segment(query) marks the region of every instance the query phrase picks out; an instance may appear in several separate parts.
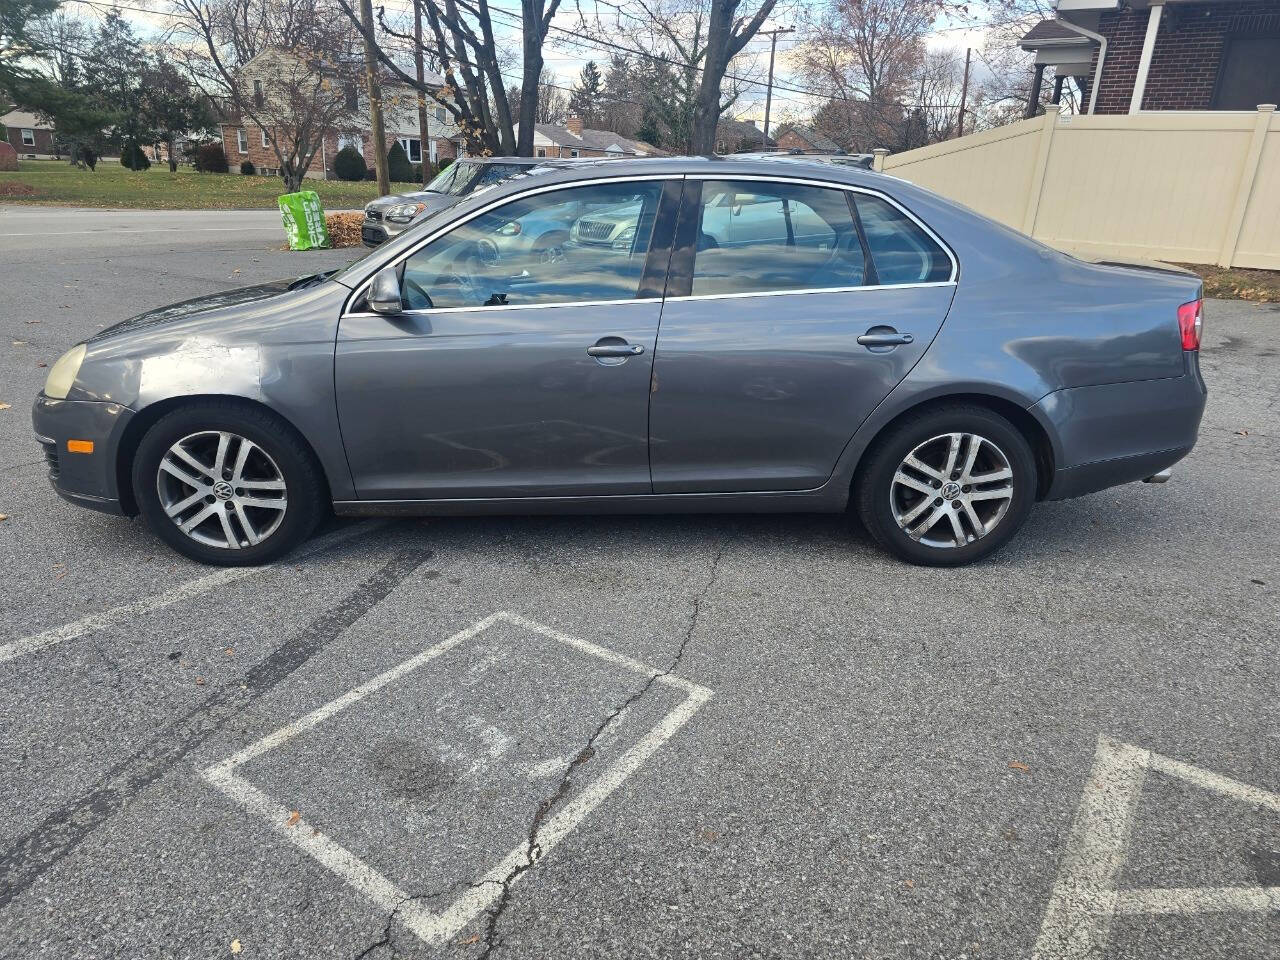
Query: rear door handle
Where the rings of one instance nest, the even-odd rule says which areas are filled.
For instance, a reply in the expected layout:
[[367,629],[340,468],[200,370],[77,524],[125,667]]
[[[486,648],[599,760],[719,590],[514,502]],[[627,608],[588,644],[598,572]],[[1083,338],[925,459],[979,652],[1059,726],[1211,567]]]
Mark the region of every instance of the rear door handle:
[[612,343],[608,344],[598,344],[587,348],[587,354],[592,357],[599,358],[624,358],[643,354],[645,349],[643,345],[622,343],[622,344]]
[[914,338],[911,334],[893,332],[869,333],[857,337],[857,344],[869,347],[884,347],[909,344],[913,342]]

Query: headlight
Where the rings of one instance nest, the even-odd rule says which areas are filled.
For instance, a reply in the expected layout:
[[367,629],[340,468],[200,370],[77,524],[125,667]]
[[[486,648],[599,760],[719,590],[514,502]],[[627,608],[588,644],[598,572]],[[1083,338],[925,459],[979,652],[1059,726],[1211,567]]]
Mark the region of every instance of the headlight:
[[44,388],[45,395],[54,399],[66,399],[86,354],[86,344],[79,344],[61,356],[50,369]]
[[612,242],[612,249],[623,249],[628,248],[633,244],[636,233],[636,228],[634,224],[626,227]]
[[421,203],[406,203],[395,206],[386,212],[386,219],[393,222],[404,223],[410,222],[425,209],[425,204]]

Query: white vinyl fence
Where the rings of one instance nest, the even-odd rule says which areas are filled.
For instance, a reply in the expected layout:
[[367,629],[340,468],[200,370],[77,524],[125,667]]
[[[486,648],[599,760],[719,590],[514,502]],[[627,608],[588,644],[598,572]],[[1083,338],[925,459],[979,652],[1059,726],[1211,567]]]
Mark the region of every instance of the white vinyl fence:
[[1273,104],[1263,104],[1254,112],[1151,112],[1132,115],[1068,116],[1055,113],[899,154],[876,151],[876,168],[938,192],[1055,247],[1085,256],[1117,257],[1280,269],[1280,125]]

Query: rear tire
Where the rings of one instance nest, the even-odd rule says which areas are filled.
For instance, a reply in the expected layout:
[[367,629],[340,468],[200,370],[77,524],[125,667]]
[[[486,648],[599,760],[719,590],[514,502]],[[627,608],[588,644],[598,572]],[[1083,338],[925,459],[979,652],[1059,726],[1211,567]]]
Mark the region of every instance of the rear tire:
[[222,566],[247,566],[267,563],[289,552],[309,537],[323,515],[327,501],[326,485],[314,455],[293,429],[268,411],[233,401],[210,400],[187,405],[162,417],[143,436],[133,463],[132,482],[138,508],[152,531],[180,554],[203,563]]
[[1024,435],[1005,418],[984,407],[968,404],[947,404],[909,415],[874,443],[859,473],[854,492],[854,506],[864,526],[878,543],[899,558],[918,565],[958,566],[986,557],[1008,542],[1024,523],[1035,500],[1038,480],[1034,454]]

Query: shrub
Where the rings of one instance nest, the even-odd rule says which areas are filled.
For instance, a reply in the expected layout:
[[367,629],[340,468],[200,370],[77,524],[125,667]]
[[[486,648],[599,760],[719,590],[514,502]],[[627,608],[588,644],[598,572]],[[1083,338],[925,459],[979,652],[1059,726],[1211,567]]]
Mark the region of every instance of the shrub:
[[387,168],[389,181],[397,183],[410,183],[414,178],[413,168],[409,161],[407,154],[400,142],[396,140],[390,148],[387,158]]
[[252,161],[246,159],[240,163],[240,174],[248,176],[252,176],[256,174],[256,167]]
[[453,163],[453,159],[448,157],[440,159],[437,172],[442,172]]
[[376,181],[376,170],[371,167],[368,168],[366,168],[364,180],[368,181]]
[[120,161],[123,166],[134,171],[143,171],[148,170],[151,164],[149,159],[136,141],[130,140],[125,143],[121,155]]
[[221,143],[211,141],[197,145],[194,153],[193,166],[197,172],[206,173],[229,173],[229,165]]
[[413,182],[420,184],[424,182],[422,178],[423,174],[423,164],[417,163],[412,165],[412,174]]
[[366,175],[365,159],[355,147],[349,145],[342,148],[334,158],[333,170],[340,179],[347,181],[357,181],[365,179]]

